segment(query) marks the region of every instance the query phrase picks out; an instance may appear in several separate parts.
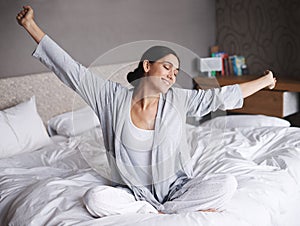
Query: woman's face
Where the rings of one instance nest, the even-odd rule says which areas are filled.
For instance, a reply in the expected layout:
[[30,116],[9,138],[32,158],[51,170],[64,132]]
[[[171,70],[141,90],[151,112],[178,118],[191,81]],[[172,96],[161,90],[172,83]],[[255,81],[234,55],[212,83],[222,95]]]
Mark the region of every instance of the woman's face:
[[166,93],[171,86],[176,82],[176,77],[179,71],[179,62],[176,56],[172,54],[169,54],[162,58],[154,62],[155,63],[144,62],[144,69],[146,73],[147,84],[152,85],[152,88],[157,89],[159,92]]

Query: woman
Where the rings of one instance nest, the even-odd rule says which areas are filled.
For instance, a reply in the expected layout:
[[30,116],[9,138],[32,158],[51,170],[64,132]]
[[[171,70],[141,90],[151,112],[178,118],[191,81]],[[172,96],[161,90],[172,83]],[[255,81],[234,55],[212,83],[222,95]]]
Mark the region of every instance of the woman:
[[[17,16],[18,23],[26,29],[38,45],[33,55],[53,71],[66,84],[78,93],[92,108],[96,113],[101,123],[104,141],[112,173],[112,179],[118,187],[99,186],[88,191],[84,197],[84,201],[87,209],[93,216],[103,216],[127,212],[152,212],[175,213],[191,211],[218,211],[223,210],[226,204],[232,197],[237,187],[237,183],[234,177],[229,175],[217,175],[206,178],[193,177],[193,172],[185,131],[186,116],[202,116],[218,109],[226,110],[241,107],[244,98],[265,87],[274,88],[276,80],[269,70],[266,75],[250,82],[205,91],[201,90],[187,90],[172,87],[176,80],[180,64],[178,57],[174,51],[166,47],[158,46],[152,47],[144,53],[138,67],[135,71],[128,74],[128,81],[134,85],[134,89],[128,89],[111,81],[106,81],[92,73],[74,60],[42,31],[35,22],[32,8],[25,5]],[[120,197],[116,202],[107,199],[107,194]]]

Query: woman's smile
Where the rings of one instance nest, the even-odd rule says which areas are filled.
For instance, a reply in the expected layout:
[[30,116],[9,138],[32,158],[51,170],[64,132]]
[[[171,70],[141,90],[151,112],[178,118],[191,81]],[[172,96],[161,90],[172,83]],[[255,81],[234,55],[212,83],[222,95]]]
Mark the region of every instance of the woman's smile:
[[161,78],[164,83],[168,86],[172,85],[171,84],[167,79],[162,77],[163,78]]

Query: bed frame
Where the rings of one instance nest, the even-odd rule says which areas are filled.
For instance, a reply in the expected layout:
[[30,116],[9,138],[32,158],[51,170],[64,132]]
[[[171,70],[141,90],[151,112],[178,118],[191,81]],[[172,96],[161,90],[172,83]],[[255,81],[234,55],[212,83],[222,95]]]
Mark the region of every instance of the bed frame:
[[[13,106],[26,100],[35,95],[38,112],[46,126],[48,120],[54,116],[66,112],[78,109],[87,105],[75,92],[65,85],[51,72],[46,72],[44,73],[33,74],[16,77],[0,78],[0,110]],[[129,87],[131,85],[127,82],[126,77],[127,73],[135,68],[137,64],[136,62],[130,62],[130,63],[96,66],[98,67],[88,68],[95,73],[99,73],[105,77]]]
[[26,100],[27,100],[35,94],[37,107],[38,112],[42,119],[45,124],[52,117],[61,113],[69,111],[73,109],[77,109],[84,106],[85,104],[81,98],[73,91],[62,83],[53,73],[49,72],[45,73],[35,74],[16,77],[11,77],[3,79],[0,79],[0,110],[13,106]]

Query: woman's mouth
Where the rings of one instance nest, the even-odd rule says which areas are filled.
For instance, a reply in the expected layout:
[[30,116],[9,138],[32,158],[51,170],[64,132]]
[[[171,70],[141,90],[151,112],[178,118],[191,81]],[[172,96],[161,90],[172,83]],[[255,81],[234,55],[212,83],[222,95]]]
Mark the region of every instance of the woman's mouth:
[[169,81],[167,79],[163,78],[162,77],[163,82],[168,86],[170,86],[171,85]]

